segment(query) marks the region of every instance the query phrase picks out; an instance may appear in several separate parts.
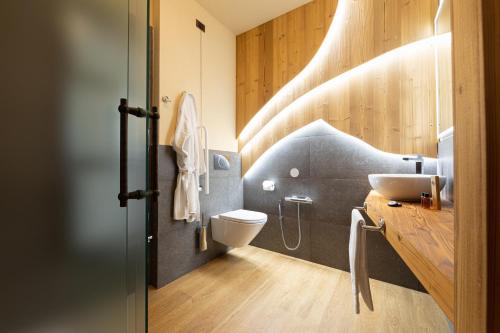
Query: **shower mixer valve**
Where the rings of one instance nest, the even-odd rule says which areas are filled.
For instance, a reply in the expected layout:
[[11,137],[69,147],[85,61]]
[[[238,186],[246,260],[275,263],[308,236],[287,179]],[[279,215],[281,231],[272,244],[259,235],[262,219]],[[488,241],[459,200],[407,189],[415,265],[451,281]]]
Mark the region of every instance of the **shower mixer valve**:
[[305,204],[312,204],[313,202],[313,201],[310,197],[304,196],[298,196],[294,195],[290,197],[285,197],[285,201],[290,202],[300,203]]

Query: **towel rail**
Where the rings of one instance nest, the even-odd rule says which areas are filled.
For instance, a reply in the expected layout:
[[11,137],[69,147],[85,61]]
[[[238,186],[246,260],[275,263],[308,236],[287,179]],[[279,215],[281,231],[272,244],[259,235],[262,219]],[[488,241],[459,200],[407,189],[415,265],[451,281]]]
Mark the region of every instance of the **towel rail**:
[[362,224],[362,228],[365,230],[379,232],[383,235],[385,236],[386,227],[385,222],[383,218],[380,218],[379,223],[378,221],[378,226],[372,226],[366,225],[366,222]]
[[207,195],[209,194],[209,168],[209,152],[208,135],[208,131],[206,127],[204,126],[199,126],[198,128],[202,130],[204,134],[205,152],[205,170],[206,168],[205,179],[204,190]]
[[[361,227],[365,230],[378,232],[383,233],[381,234],[385,236],[386,228],[385,220],[383,218],[379,218],[378,226],[371,226],[366,224],[366,221],[363,220]],[[364,202],[362,207],[352,207],[355,209],[362,211],[367,211],[367,204],[368,203]]]

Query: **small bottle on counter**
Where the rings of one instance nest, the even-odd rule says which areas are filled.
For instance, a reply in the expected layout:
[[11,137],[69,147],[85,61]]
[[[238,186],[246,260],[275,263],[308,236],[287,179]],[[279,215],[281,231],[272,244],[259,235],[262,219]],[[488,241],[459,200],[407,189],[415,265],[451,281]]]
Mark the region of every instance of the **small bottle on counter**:
[[432,204],[431,208],[435,210],[441,210],[441,206],[440,187],[440,180],[439,176],[435,175],[437,176],[431,176],[432,199]]
[[429,193],[425,192],[422,192],[421,195],[421,205],[423,208],[430,209],[432,204],[432,200]]

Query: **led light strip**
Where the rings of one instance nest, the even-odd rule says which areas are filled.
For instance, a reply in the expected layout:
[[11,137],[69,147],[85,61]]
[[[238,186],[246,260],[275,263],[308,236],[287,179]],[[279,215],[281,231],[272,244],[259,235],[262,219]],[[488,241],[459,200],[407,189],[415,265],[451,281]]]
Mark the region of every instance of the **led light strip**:
[[[404,154],[391,153],[383,151],[356,137],[337,129],[323,120],[324,119],[319,119],[297,130],[282,138],[260,156],[246,172],[242,178],[250,179],[260,169],[264,167],[266,158],[289,142],[288,141],[297,137],[301,137],[302,132],[315,127],[321,127],[330,131],[332,135],[337,134],[348,138],[354,142],[361,144],[370,149],[374,153],[382,154],[387,157],[403,158]],[[437,159],[433,158],[423,157],[426,163],[437,161]]]
[[451,33],[448,33],[431,37],[396,48],[370,60],[348,71],[343,73],[324,83],[309,91],[298,98],[286,107],[266,124],[256,133],[254,137],[247,142],[241,150],[242,154],[246,154],[250,148],[265,132],[284,118],[295,108],[308,102],[317,95],[322,93],[326,90],[330,89],[343,81],[349,80],[350,78],[378,65],[381,64],[392,57],[396,57],[415,50],[421,47],[432,47],[437,43],[447,41],[451,38]]
[[328,54],[336,36],[340,36],[340,30],[344,22],[346,16],[348,0],[339,0],[332,22],[323,42],[318,50],[311,60],[302,71],[280,89],[250,120],[239,135],[239,139],[246,141],[249,135],[255,127],[259,125],[266,113],[276,104],[279,99],[288,95],[296,85],[296,83],[304,81],[316,68],[316,65],[322,61]]
[[[436,105],[436,129],[437,135],[439,138],[440,128],[440,93],[439,78],[440,80],[438,60],[439,60],[438,48],[436,46],[434,51],[435,59],[435,85],[436,93],[435,91]],[[438,28],[439,18],[442,12],[444,4],[444,0],[440,0],[439,2],[437,11],[434,20],[434,35],[438,34]]]

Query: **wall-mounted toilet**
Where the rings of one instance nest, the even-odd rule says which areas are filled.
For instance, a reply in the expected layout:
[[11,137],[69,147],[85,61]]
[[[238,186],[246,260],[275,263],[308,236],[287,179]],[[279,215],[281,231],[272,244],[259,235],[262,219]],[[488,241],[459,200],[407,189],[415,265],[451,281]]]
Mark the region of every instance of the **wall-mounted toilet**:
[[267,221],[267,215],[263,213],[241,209],[217,215],[211,217],[212,236],[214,240],[230,247],[242,247],[248,245],[256,236],[260,232]]

